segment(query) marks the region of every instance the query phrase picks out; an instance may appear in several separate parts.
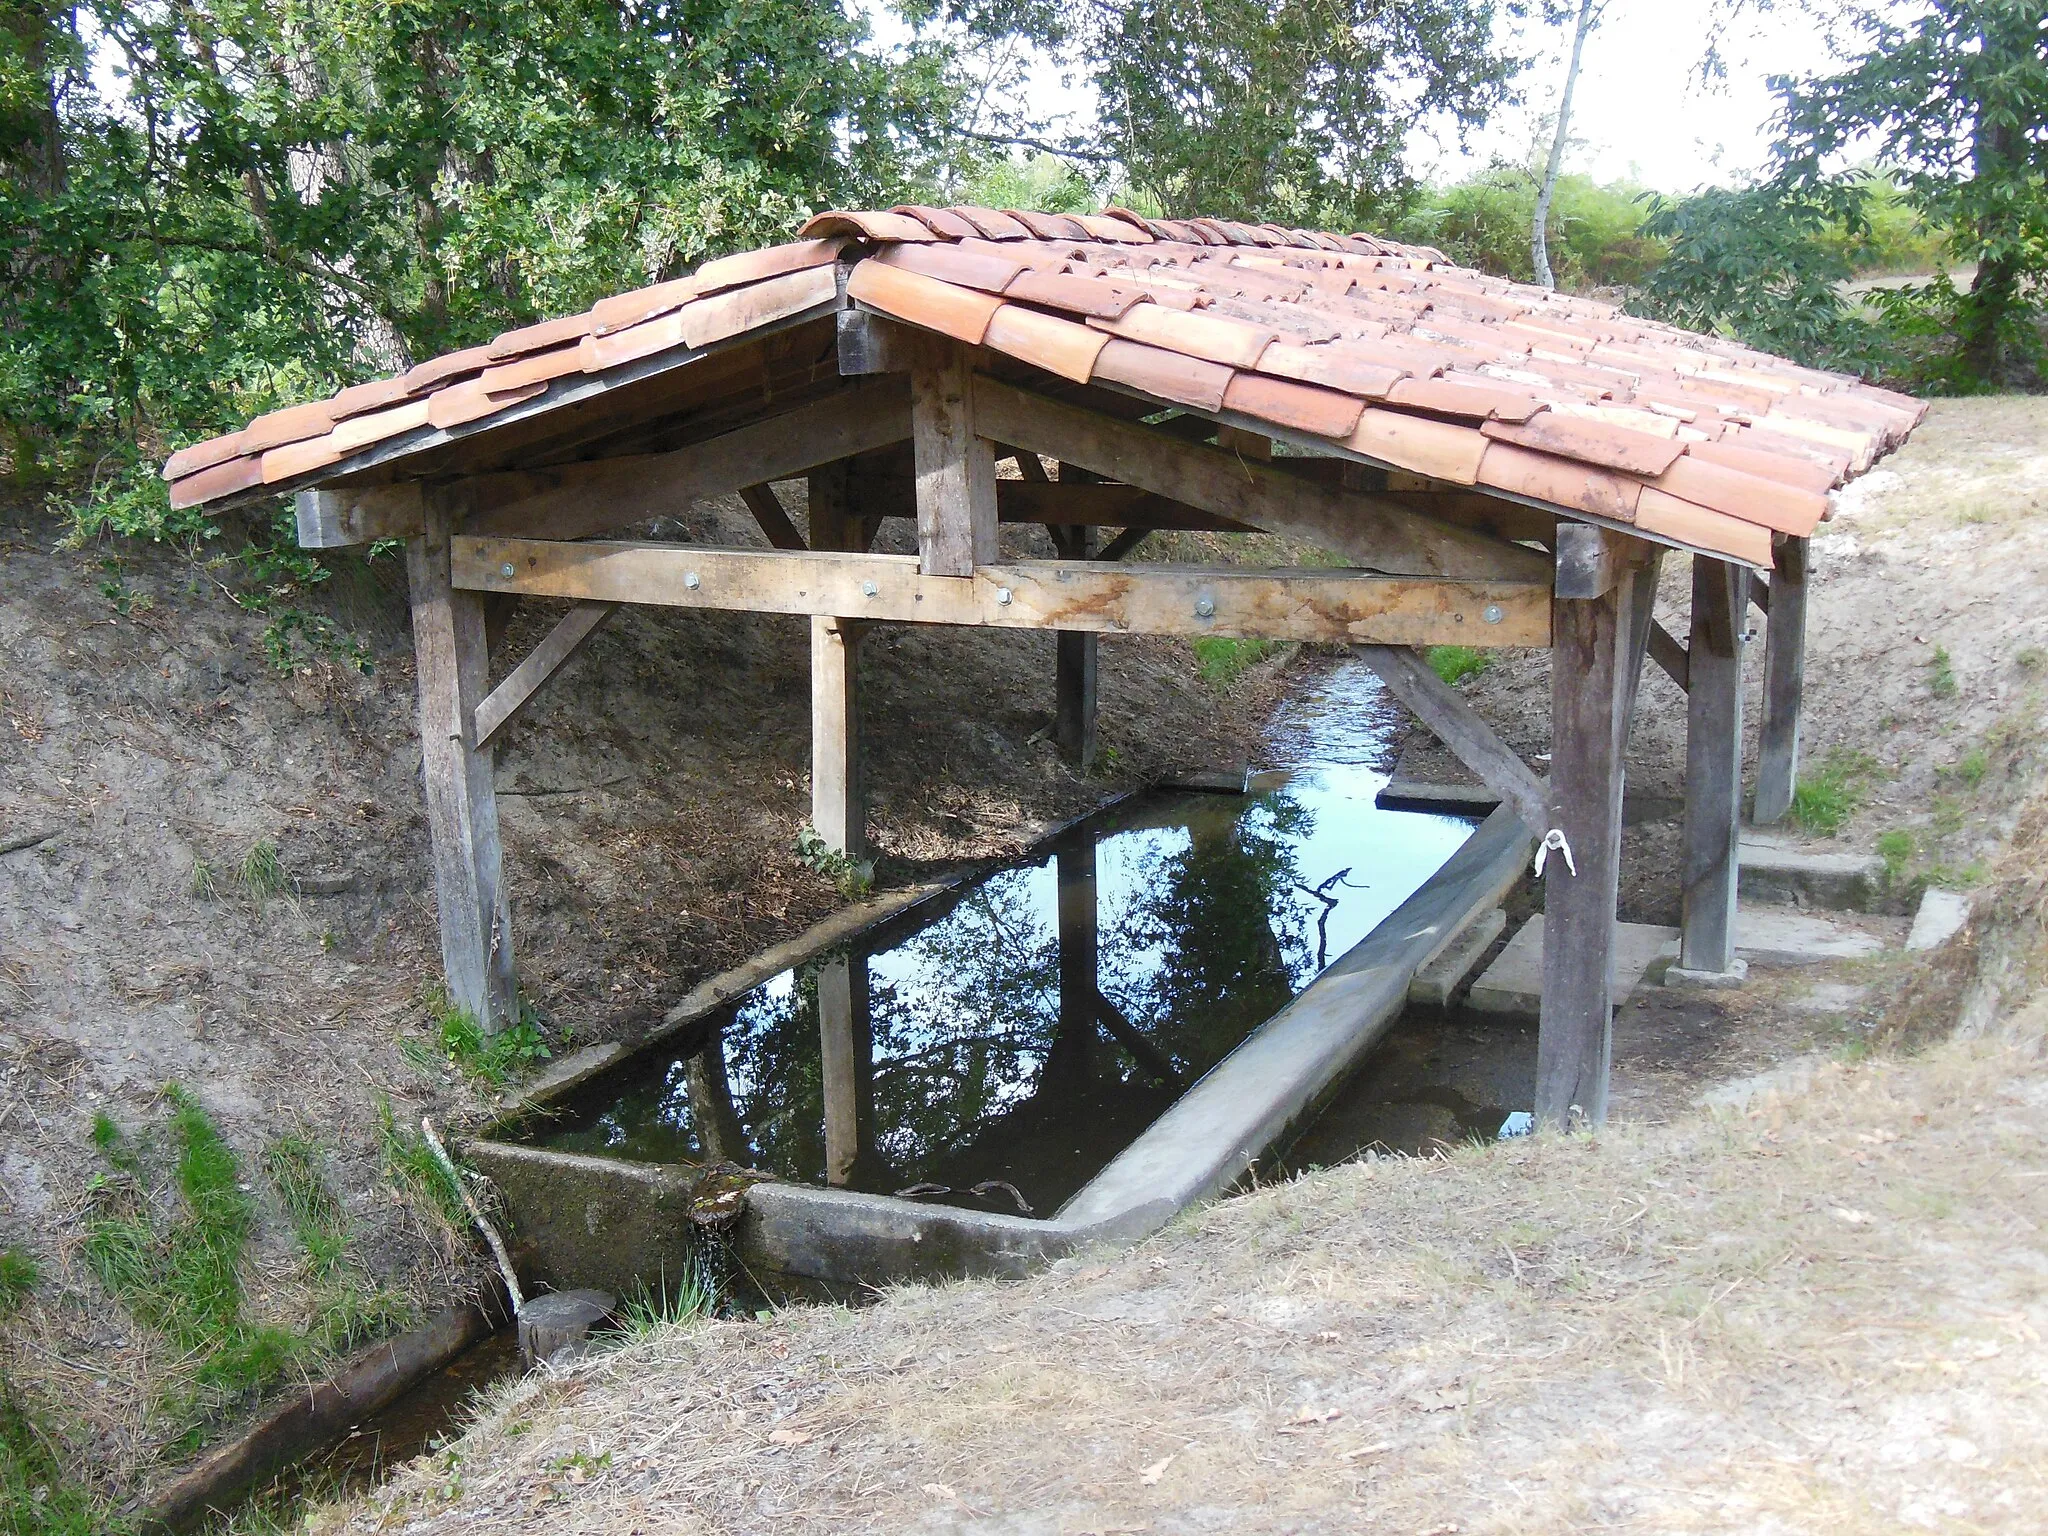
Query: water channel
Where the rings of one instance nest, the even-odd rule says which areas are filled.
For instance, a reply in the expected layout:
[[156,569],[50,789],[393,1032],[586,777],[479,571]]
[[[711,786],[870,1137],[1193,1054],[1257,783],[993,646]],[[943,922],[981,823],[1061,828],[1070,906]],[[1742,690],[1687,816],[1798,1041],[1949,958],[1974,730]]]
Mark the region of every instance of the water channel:
[[[657,1162],[731,1161],[791,1179],[1017,1214],[1049,1215],[1244,1038],[1411,895],[1473,832],[1462,816],[1378,808],[1397,744],[1399,720],[1370,670],[1347,660],[1302,689],[1277,714],[1246,795],[1165,791],[1124,802],[984,880],[762,984],[685,1035],[601,1078],[535,1129],[528,1139],[553,1148]],[[1353,1078],[1268,1172],[1327,1166],[1371,1149],[1413,1153],[1462,1140],[1516,1134],[1526,1122],[1536,1056],[1533,1026],[1410,1009]],[[320,1472],[348,1484],[426,1449],[456,1424],[471,1388],[514,1367],[504,1334],[461,1356],[321,1459]]]

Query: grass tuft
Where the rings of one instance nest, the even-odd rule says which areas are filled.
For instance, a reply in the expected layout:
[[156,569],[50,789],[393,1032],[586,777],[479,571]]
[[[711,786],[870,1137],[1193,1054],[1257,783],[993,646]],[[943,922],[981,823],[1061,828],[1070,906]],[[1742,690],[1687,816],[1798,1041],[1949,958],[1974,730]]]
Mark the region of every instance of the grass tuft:
[[1793,821],[1804,830],[1822,836],[1835,836],[1860,804],[1870,781],[1881,776],[1881,767],[1866,753],[1838,748],[1828,753],[1813,770],[1798,777],[1790,810]]
[[1884,833],[1877,839],[1876,850],[1884,861],[1887,884],[1897,885],[1903,877],[1916,851],[1916,839],[1909,830],[1895,828]]
[[1959,690],[1950,655],[1944,647],[1937,645],[1928,664],[1929,670],[1928,685],[1930,693],[1935,697],[1944,699],[1954,697]]
[[[473,1078],[498,1088],[531,1071],[552,1055],[547,1040],[531,1014],[495,1033],[487,1032],[472,1013],[450,1002],[438,988],[428,999],[434,1015],[435,1034],[442,1054],[449,1063]],[[419,1050],[407,1051],[402,1040],[400,1052],[417,1066],[421,1060]]]
[[702,1259],[693,1257],[684,1275],[671,1282],[664,1271],[658,1286],[649,1289],[643,1282],[634,1295],[627,1299],[618,1314],[619,1332],[629,1340],[642,1340],[660,1331],[715,1314],[722,1294],[714,1276]]
[[127,1525],[103,1509],[65,1464],[67,1460],[50,1429],[17,1402],[4,1372],[0,1372],[0,1532],[8,1536],[113,1536]]
[[1198,674],[1205,683],[1220,690],[1229,690],[1253,667],[1279,650],[1282,642],[1267,640],[1204,636],[1192,640],[1191,645],[1196,661]]
[[348,1229],[345,1212],[323,1178],[320,1150],[309,1140],[293,1133],[276,1138],[265,1152],[265,1167],[316,1275],[326,1276],[339,1264],[347,1245]]
[[1492,665],[1492,656],[1486,651],[1458,645],[1442,645],[1429,648],[1426,659],[1431,668],[1447,686],[1455,686],[1465,678],[1483,673]]
[[20,1310],[40,1282],[40,1270],[33,1257],[15,1246],[0,1250],[0,1320],[10,1317]]
[[459,1191],[422,1137],[398,1124],[388,1098],[380,1098],[378,1107],[380,1148],[384,1171],[403,1194],[437,1213],[452,1230],[462,1231],[468,1223]]
[[238,871],[240,882],[249,896],[259,903],[284,891],[288,884],[275,843],[265,838],[255,843],[245,857]]

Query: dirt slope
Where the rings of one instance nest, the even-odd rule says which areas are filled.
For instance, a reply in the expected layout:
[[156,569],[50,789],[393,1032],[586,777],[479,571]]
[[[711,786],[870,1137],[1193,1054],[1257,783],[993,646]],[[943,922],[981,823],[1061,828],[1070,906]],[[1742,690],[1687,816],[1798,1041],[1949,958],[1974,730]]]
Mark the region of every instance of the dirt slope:
[[[376,1123],[381,1102],[407,1127],[425,1110],[456,1118],[483,1100],[477,1085],[434,1067],[425,998],[438,971],[400,558],[343,563],[315,608],[365,648],[366,671],[333,654],[278,672],[263,646],[267,620],[229,603],[209,566],[160,549],[60,550],[52,525],[18,508],[0,522],[0,1247],[25,1247],[45,1273],[29,1312],[4,1331],[8,1378],[46,1408],[103,1485],[131,1489],[161,1462],[198,1363],[106,1296],[81,1254],[110,1161],[91,1144],[93,1117],[103,1113],[141,1149],[143,1209],[176,1220],[163,1085],[185,1084],[224,1134],[256,1213],[242,1280],[247,1321],[303,1331],[324,1292],[261,1166],[280,1135],[302,1135],[344,1214],[347,1273],[384,1323],[461,1294],[476,1271],[470,1247],[386,1168]],[[808,639],[802,620],[628,612],[598,637],[501,754],[499,782],[523,982],[555,1034],[590,1041],[657,1014],[695,981],[793,933],[840,903],[833,886],[795,861],[791,845],[808,812]],[[1051,750],[1051,636],[882,631],[868,646],[866,716],[884,884],[1022,845],[1038,827],[1150,773],[1240,761],[1272,683],[1257,675],[1226,697],[1201,682],[1184,646],[1133,642],[1103,646],[1102,721],[1111,767],[1083,780]],[[691,515],[696,536],[759,543],[738,506],[705,505]],[[505,652],[522,655],[553,614],[515,618]],[[201,1434],[247,1404],[234,1398],[201,1418]]]

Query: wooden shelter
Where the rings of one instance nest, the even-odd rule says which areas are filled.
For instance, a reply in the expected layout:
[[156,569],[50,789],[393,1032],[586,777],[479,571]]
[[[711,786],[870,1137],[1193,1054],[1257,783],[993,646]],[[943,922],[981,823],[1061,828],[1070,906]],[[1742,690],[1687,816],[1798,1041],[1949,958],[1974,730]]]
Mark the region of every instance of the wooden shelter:
[[[873,622],[1056,630],[1059,742],[1078,757],[1092,750],[1096,637],[1104,633],[1247,636],[1355,644],[1423,721],[1543,838],[1546,924],[1537,1111],[1549,1123],[1599,1122],[1605,1111],[1625,742],[1646,655],[1689,692],[1683,966],[1726,973],[1734,962],[1744,628],[1751,601],[1770,610],[1758,820],[1783,814],[1795,774],[1809,536],[1829,512],[1828,492],[1903,440],[1924,412],[1916,401],[1747,349],[1453,266],[1437,252],[1378,240],[1224,221],[908,207],[816,216],[793,243],[714,260],[694,273],[252,422],[239,432],[182,450],[165,466],[174,505],[221,505],[296,491],[301,543],[313,548],[407,539],[428,807],[447,985],[455,1001],[494,1022],[515,1010],[513,951],[493,785],[493,750],[535,695],[622,602],[809,615],[812,628],[814,825],[832,847],[855,850],[865,837],[857,724],[859,638]],[[1550,647],[1554,745],[1547,779],[1519,759],[1417,657],[1417,646]],[[1273,531],[1344,562],[1290,569],[1138,564],[1127,559],[1153,529]],[[742,496],[770,548],[717,548],[617,536],[701,497]],[[572,604],[534,651],[493,681],[490,643],[513,599]],[[1650,612],[1660,562],[1671,549],[1692,555],[1692,622],[1684,644]],[[1003,559],[1000,523],[1043,524],[1054,558]],[[915,518],[917,555],[870,553],[883,519]],[[770,486],[808,477],[804,533]]]

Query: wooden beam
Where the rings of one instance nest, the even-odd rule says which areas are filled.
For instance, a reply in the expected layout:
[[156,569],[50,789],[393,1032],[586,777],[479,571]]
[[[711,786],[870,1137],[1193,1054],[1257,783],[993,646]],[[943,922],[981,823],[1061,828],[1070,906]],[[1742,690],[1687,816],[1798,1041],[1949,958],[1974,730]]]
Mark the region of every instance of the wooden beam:
[[1647,545],[1642,548],[1642,557],[1629,578],[1633,584],[1629,629],[1624,663],[1626,674],[1622,739],[1625,750],[1632,734],[1651,631],[1655,625],[1654,606],[1661,574],[1663,549]]
[[424,530],[423,489],[416,481],[394,485],[298,491],[294,500],[298,543],[302,548],[315,549],[350,547],[387,539],[418,538]]
[[1737,969],[1735,952],[1742,757],[1742,629],[1750,577],[1748,568],[1694,554],[1693,569],[1682,890],[1681,966],[1690,971],[1722,975]]
[[1548,790],[1543,782],[1453,688],[1446,684],[1417,652],[1407,647],[1364,645],[1354,650],[1387,686],[1446,747],[1504,801],[1532,831],[1540,833],[1548,823]]
[[856,951],[840,951],[821,961],[815,976],[821,1039],[820,1066],[826,1141],[826,1183],[834,1188],[852,1184],[874,1140],[871,1110],[872,1046],[867,958]]
[[449,1000],[491,1030],[517,1017],[510,910],[504,883],[491,749],[476,744],[473,721],[487,682],[488,664],[483,602],[476,592],[453,584],[451,531],[460,508],[447,498],[433,495],[423,502],[424,531],[408,545],[408,571],[417,671],[423,781],[431,841],[444,974]]
[[807,548],[805,541],[792,522],[777,496],[768,484],[758,484],[741,488],[738,494],[755,518],[772,547],[785,550],[799,550]]
[[909,400],[901,379],[885,378],[848,385],[821,399],[672,452],[632,455],[539,469],[486,474],[470,480],[478,509],[462,526],[467,534],[537,534],[562,538],[580,538],[684,510],[692,501],[739,492],[748,487],[799,476],[819,465],[898,442],[910,437]]
[[523,714],[545,684],[566,666],[617,610],[617,603],[582,602],[573,607],[495,689],[475,707],[473,733],[477,750],[489,750]]
[[[1055,745],[1064,757],[1083,771],[1092,766],[1095,757],[1099,664],[1099,644],[1097,634],[1063,629],[1056,634],[1055,661]],[[1093,529],[1085,527],[1062,529],[1048,529],[1058,554],[1065,560],[1090,560],[1093,555]]]
[[1614,954],[1621,840],[1627,650],[1635,583],[1622,581],[1596,599],[1556,601],[1552,653],[1552,761],[1548,826],[1561,834],[1571,858],[1561,849],[1547,853],[1544,871],[1544,946],[1535,1107],[1538,1123],[1557,1129],[1600,1125],[1606,1117],[1613,1006]]
[[919,351],[911,371],[911,418],[916,470],[916,497],[921,567],[926,575],[964,577],[997,558],[997,497],[992,444],[978,428],[971,352],[961,345],[936,338]]
[[1094,558],[1103,562],[1116,562],[1124,559],[1154,530],[1148,526],[1126,527],[1105,545]]
[[859,737],[858,667],[861,621],[835,616],[814,616],[811,621],[812,773],[812,825],[829,849],[859,858],[866,850],[865,795]]
[[659,543],[458,538],[455,542],[457,584],[473,590],[706,609],[854,616],[870,620],[994,627],[1268,638],[1341,643],[1531,647],[1549,643],[1549,590],[1533,583],[1443,581],[1317,568],[1275,571],[1233,567],[1129,566],[1101,562],[1021,561],[980,567],[968,579],[924,576],[914,556],[715,549]]
[[1761,826],[1777,823],[1789,811],[1798,776],[1808,589],[1809,540],[1788,537],[1781,541],[1771,585],[1773,605],[1766,627],[1764,695],[1752,819]]
[[1558,597],[1566,599],[1592,599],[1603,595],[1640,566],[1648,551],[1644,543],[1600,526],[1561,520],[1556,529],[1555,568],[1555,588]]
[[1082,465],[1094,472],[1258,529],[1303,539],[1385,573],[1548,582],[1551,562],[1539,553],[1469,530],[1439,523],[1371,497],[1316,485],[1274,467],[1206,446],[1175,441],[1146,428],[1123,423],[977,375],[973,382],[977,427],[1006,442]]
[[1648,654],[1682,691],[1689,689],[1689,658],[1686,648],[1658,621],[1652,618],[1648,636]]

